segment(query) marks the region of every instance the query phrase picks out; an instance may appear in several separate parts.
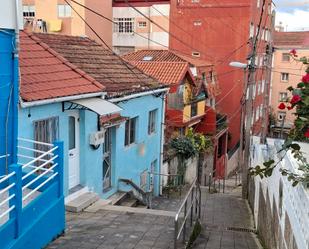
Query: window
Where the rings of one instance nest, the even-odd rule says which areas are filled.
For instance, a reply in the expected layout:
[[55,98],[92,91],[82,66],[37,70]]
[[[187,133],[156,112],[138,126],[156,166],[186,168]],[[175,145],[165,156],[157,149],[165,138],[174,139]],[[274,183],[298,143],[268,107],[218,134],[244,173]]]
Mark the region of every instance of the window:
[[197,102],[193,103],[191,105],[191,118],[196,116],[198,111],[197,104]]
[[256,110],[255,117],[255,121],[257,121],[259,119],[260,115],[260,107],[258,106]]
[[28,18],[35,17],[35,6],[33,5],[24,5],[23,8],[23,17]]
[[58,17],[71,17],[71,7],[68,5],[63,5],[59,4],[58,7]]
[[289,73],[281,73],[281,81],[287,82],[289,79]]
[[75,121],[75,117],[73,116],[69,116],[69,135],[68,133],[69,137],[69,150],[71,150],[75,148],[76,148],[76,139],[75,128],[76,126]]
[[155,110],[153,110],[149,112],[148,128],[148,134],[151,134],[155,132],[156,130],[156,121],[157,113],[157,109]]
[[191,0],[192,3],[199,3],[201,1],[197,0]]
[[260,6],[260,0],[257,0],[257,8],[261,7]]
[[261,91],[261,83],[259,80],[257,87],[257,95],[260,95]]
[[200,57],[200,53],[198,52],[192,52],[192,56],[196,57]]
[[255,99],[256,93],[256,85],[254,85],[256,84],[252,85],[253,91],[252,95],[252,99]]
[[282,53],[282,61],[285,62],[289,62],[290,60],[290,54],[288,53]]
[[279,95],[279,100],[280,102],[285,101],[287,101],[287,92],[280,92]]
[[134,32],[134,18],[114,18],[114,32],[119,33],[128,33],[130,34]]
[[135,143],[136,137],[136,124],[137,118],[134,118],[127,120],[125,124],[125,146],[127,146],[131,144]]
[[261,93],[264,93],[265,85],[265,80],[264,79],[262,80]]
[[277,117],[279,121],[281,121],[285,119],[286,113],[287,112],[278,112],[278,117]]
[[202,24],[203,23],[199,20],[197,20],[193,22],[193,25],[196,26],[201,26]]
[[250,35],[249,33],[251,39],[254,35],[254,25],[251,21],[250,28]]
[[140,28],[144,28],[147,27],[147,22],[145,21],[139,21],[138,24],[139,29]]
[[260,117],[263,117],[263,112],[264,112],[263,108],[263,104],[261,104],[260,107]]
[[[59,134],[59,118],[57,117],[53,117],[46,119],[42,120],[34,121],[34,140],[41,142],[48,143],[52,143],[57,140],[58,140]],[[35,144],[35,149],[38,150],[42,151],[46,151],[50,149],[48,146],[40,144]],[[47,156],[42,159],[46,159],[46,160],[50,158],[50,156]],[[40,154],[35,153],[35,157],[39,156]]]

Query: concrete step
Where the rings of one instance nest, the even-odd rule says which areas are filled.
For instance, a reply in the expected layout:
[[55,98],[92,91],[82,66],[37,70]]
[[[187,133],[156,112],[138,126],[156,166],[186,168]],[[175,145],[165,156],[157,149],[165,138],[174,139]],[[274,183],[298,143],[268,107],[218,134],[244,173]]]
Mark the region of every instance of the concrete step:
[[130,198],[125,199],[118,204],[118,205],[122,206],[131,207],[136,207],[138,204],[138,200],[135,199],[130,197]]
[[107,199],[112,202],[109,203],[112,205],[117,205],[122,201],[127,198],[128,194],[127,192],[120,192],[120,191],[115,193]]
[[85,209],[97,201],[99,198],[97,194],[91,192],[87,192],[68,202],[65,206],[66,210],[71,212],[75,212],[75,213],[83,211]]
[[78,189],[78,190],[74,192],[69,194],[65,199],[65,204],[66,204],[82,195],[83,194],[89,192],[89,191],[88,187],[84,187],[80,189]]

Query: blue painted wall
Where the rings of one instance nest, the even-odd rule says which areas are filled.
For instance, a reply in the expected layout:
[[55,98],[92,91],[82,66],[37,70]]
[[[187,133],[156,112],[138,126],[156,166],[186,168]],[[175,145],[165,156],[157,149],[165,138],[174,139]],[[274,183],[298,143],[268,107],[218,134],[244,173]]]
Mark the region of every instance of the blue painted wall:
[[[109,192],[103,193],[102,184],[103,147],[102,145],[96,150],[89,146],[89,134],[93,132],[97,131],[97,114],[86,110],[80,110],[80,183],[98,194],[105,199],[118,190],[119,187],[124,187],[118,185],[118,178],[125,178],[130,179],[140,186],[140,174],[146,169],[150,172],[150,166],[152,161],[157,160],[155,172],[160,172],[161,127],[162,109],[162,98],[149,95],[118,103],[123,110],[121,115],[129,118],[138,117],[136,139],[136,143],[128,147],[124,146],[125,127],[124,123],[117,127],[113,127],[112,158],[112,187]],[[37,120],[44,119],[54,116],[59,116],[59,140],[64,141],[64,195],[68,196],[68,114],[66,111],[62,112],[62,103],[51,104],[27,108],[19,108],[19,123],[20,137],[29,138],[34,138],[34,133],[33,122]],[[149,111],[157,109],[156,124],[156,132],[148,136],[148,117]],[[156,193],[159,193],[158,178],[156,178],[157,186]],[[143,143],[144,153],[141,153],[141,147]]]
[[[0,29],[0,34],[0,156],[6,154],[6,151],[11,155],[8,159],[8,165],[16,161],[15,159],[16,151],[17,127],[18,84],[18,58],[14,57],[15,45],[15,34],[13,30]],[[0,175],[3,175],[6,171],[6,159],[0,159]],[[6,134],[8,135],[6,143]]]

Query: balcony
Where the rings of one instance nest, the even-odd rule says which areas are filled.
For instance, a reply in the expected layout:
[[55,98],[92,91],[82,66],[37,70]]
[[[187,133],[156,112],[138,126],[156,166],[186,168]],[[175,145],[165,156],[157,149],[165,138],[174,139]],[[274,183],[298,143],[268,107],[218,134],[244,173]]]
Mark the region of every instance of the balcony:
[[[39,248],[43,247],[55,237],[63,232],[65,227],[64,210],[63,183],[63,142],[58,142],[51,144],[20,138],[18,141],[18,163],[11,165],[0,165],[1,167],[5,166],[7,174],[0,176],[0,228],[1,248]],[[39,150],[37,145],[45,147],[45,150]],[[6,158],[9,154],[1,157]]]
[[226,128],[227,128],[227,115],[218,113],[216,115],[216,126],[217,132],[218,132]]

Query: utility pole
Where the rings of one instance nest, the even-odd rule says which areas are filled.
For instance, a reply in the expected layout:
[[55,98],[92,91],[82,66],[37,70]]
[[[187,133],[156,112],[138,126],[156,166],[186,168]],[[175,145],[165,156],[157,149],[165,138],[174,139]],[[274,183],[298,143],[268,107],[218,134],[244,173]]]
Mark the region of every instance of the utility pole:
[[259,23],[257,27],[257,31],[256,35],[253,40],[253,45],[251,55],[251,60],[248,66],[248,76],[247,85],[248,97],[246,101],[246,106],[245,108],[246,112],[245,121],[246,119],[245,126],[245,145],[244,158],[242,161],[243,165],[242,166],[242,198],[247,200],[248,196],[248,171],[250,163],[250,149],[251,129],[251,125],[253,114],[253,87],[256,87],[255,80],[255,74],[256,68],[255,61],[257,49],[257,43],[260,32],[266,0],[263,0],[262,8],[260,16]]

